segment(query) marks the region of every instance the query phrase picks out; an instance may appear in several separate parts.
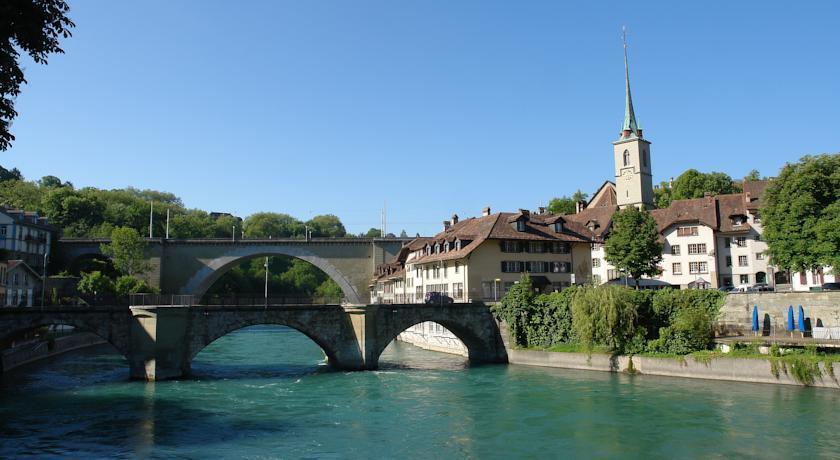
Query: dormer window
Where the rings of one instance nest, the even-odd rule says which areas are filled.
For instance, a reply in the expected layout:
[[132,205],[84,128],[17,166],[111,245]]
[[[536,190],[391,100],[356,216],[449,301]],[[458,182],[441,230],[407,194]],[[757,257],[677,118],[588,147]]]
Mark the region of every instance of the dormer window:
[[434,252],[437,253],[435,254],[440,253],[441,245],[438,243],[436,243],[435,245]]
[[746,221],[746,217],[741,215],[737,215],[732,217],[732,222],[733,226],[739,226],[743,225]]
[[625,150],[623,154],[623,166],[625,166],[625,167],[630,165],[630,154],[629,150]]
[[450,249],[450,244],[448,241],[444,243],[444,252],[448,252]]
[[517,231],[521,232],[525,232],[526,228],[524,219],[520,219],[515,222],[515,227]]
[[563,226],[563,222],[558,220],[554,224],[554,231],[557,233],[562,233],[564,229]]
[[461,242],[460,240],[456,240],[455,243],[455,249],[456,251],[461,249]]

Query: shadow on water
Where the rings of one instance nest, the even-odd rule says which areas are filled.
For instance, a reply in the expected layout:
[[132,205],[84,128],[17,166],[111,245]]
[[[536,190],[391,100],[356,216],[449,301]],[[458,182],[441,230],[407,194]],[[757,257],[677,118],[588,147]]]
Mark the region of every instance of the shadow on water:
[[156,384],[135,383],[146,387],[140,394],[105,394],[101,392],[85,394],[54,392],[29,398],[24,402],[5,404],[0,413],[0,458],[36,457],[68,455],[88,457],[110,457],[116,455],[144,455],[151,451],[187,445],[198,445],[287,432],[291,427],[288,420],[256,416],[249,410],[237,415],[215,411],[211,400],[201,409],[192,401],[175,401],[165,396],[156,396]]

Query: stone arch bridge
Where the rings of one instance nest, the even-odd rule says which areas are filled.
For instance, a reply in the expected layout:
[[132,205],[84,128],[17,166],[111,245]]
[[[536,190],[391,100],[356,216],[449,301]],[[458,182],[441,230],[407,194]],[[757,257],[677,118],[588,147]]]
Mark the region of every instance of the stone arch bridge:
[[[374,275],[376,266],[391,259],[410,238],[325,238],[303,239],[174,239],[149,238],[146,253],[151,269],[147,276],[149,284],[158,288],[165,294],[188,294],[200,299],[211,285],[225,273],[243,261],[257,257],[281,255],[295,257],[311,263],[323,271],[340,286],[348,303],[359,305],[369,302],[368,286]],[[109,239],[86,239],[64,238],[59,240],[53,260],[65,267],[71,266],[75,260],[88,257],[102,258],[101,244],[108,243]]]
[[0,345],[19,333],[43,326],[57,324],[72,325],[83,331],[91,332],[106,340],[129,361],[131,378],[151,380],[178,378],[188,374],[192,360],[202,349],[217,339],[233,331],[253,325],[270,324],[289,326],[306,335],[322,348],[331,366],[339,369],[362,370],[377,368],[380,355],[388,344],[407,328],[424,321],[437,322],[451,331],[465,344],[471,363],[507,363],[507,353],[498,325],[486,305],[478,303],[430,305],[421,304],[349,306],[333,305],[245,306],[169,306],[10,308],[0,309]]

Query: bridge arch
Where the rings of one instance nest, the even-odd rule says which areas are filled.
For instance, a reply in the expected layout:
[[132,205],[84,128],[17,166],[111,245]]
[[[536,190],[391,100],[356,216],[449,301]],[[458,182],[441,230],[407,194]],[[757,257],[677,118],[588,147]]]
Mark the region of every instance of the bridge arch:
[[376,366],[384,349],[403,332],[414,325],[428,321],[439,324],[454,334],[466,346],[470,363],[498,363],[507,362],[507,356],[498,325],[486,306],[469,304],[456,304],[452,305],[433,305],[401,306],[394,308],[382,306],[377,315],[377,334],[376,347],[372,352],[371,357]]
[[218,279],[234,267],[247,260],[259,257],[274,256],[287,256],[297,258],[310,263],[321,270],[329,277],[338,284],[349,303],[358,304],[364,303],[362,295],[344,274],[327,259],[301,246],[267,245],[256,245],[252,246],[244,246],[232,247],[222,255],[211,260],[192,274],[185,285],[179,290],[183,294],[190,294],[200,299]]
[[103,321],[100,316],[90,317],[68,314],[45,315],[27,316],[4,320],[0,329],[0,343],[4,343],[21,333],[43,327],[61,325],[72,326],[78,331],[91,333],[106,341],[110,345],[122,356],[128,361],[130,357],[130,348],[128,322]]

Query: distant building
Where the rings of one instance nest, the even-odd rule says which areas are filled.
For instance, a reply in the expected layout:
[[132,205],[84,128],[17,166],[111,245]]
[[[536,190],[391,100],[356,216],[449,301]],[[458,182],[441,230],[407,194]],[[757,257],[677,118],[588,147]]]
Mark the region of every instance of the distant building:
[[12,260],[22,260],[30,267],[40,273],[44,272],[45,253],[47,257],[51,252],[52,242],[56,229],[48,224],[48,219],[35,212],[11,209],[0,207],[0,247],[6,251],[5,257]]
[[38,273],[21,260],[10,260],[3,262],[0,266],[0,283],[2,283],[2,291],[4,296],[3,305],[8,306],[23,306],[30,307],[34,305],[41,288],[41,278]]

